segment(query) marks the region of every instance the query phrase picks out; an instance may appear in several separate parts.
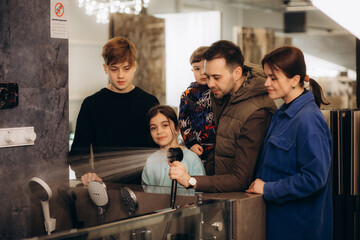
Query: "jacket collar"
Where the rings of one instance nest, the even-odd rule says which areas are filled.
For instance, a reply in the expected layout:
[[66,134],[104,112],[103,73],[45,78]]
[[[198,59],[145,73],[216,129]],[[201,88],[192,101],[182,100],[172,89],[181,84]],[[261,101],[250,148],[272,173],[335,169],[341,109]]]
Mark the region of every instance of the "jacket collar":
[[243,83],[240,87],[236,92],[231,94],[230,97],[229,103],[231,104],[235,104],[237,103],[256,96],[267,94],[267,88],[264,86],[266,78],[262,70],[259,65],[251,64],[247,63],[249,64],[245,65],[244,64],[243,73],[245,75],[245,79]]
[[290,118],[292,118],[303,106],[312,101],[314,101],[314,96],[312,92],[312,91],[309,90],[309,91],[303,94],[294,100],[291,104],[286,110],[286,107],[284,103],[279,109],[279,111],[283,112],[285,114]]

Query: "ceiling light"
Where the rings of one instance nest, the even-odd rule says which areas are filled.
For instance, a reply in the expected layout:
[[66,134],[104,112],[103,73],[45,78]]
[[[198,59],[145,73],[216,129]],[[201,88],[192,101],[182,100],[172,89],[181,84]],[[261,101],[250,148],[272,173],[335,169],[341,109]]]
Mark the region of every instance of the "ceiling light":
[[97,19],[97,23],[101,23],[105,24],[109,22],[109,14],[118,12],[120,13],[135,14],[139,14],[143,8],[147,8],[149,4],[150,0],[79,0],[79,8],[83,8],[87,15],[96,15]]

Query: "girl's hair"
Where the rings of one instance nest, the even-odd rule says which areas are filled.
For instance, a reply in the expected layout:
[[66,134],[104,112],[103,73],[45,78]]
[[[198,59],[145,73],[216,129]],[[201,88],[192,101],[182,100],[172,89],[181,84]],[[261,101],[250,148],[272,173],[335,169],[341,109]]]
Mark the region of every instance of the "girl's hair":
[[282,71],[289,79],[299,74],[300,78],[300,82],[299,83],[302,88],[304,85],[304,81],[308,80],[311,89],[314,95],[315,102],[319,108],[321,104],[328,105],[329,103],[324,97],[322,89],[318,83],[314,80],[310,78],[306,75],[306,66],[303,54],[301,50],[293,46],[284,46],[279,48],[278,48],[269,53],[265,55],[262,61],[262,65],[263,69],[266,63],[272,71],[277,70]]
[[169,106],[165,105],[157,105],[153,107],[147,112],[147,122],[149,127],[150,121],[153,117],[154,117],[159,113],[163,114],[163,115],[174,123],[175,129],[175,130],[178,129],[179,125],[177,115],[173,108]]

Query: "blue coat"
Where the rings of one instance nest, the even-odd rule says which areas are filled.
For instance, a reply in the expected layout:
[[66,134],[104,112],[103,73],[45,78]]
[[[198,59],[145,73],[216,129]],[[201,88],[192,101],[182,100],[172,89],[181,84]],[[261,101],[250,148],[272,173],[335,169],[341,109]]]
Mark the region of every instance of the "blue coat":
[[314,102],[314,96],[310,90],[293,101],[287,109],[284,104],[275,112],[265,139],[260,158],[260,168],[256,176],[264,181],[264,197],[267,208],[267,240],[292,239],[332,239],[333,225],[331,183],[331,164],[332,142],[330,132],[323,115]]

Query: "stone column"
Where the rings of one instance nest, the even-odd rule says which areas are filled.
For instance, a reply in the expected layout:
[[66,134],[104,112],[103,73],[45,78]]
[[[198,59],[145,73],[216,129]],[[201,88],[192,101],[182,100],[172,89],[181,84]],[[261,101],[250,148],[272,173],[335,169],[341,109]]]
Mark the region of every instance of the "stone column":
[[[38,0],[25,1],[21,0],[6,0],[0,2],[0,82],[13,82],[19,85],[19,105],[11,109],[0,109],[0,128],[9,128],[33,126],[37,135],[34,146],[29,146],[6,148],[0,148],[0,187],[1,191],[0,204],[0,239],[19,239],[33,236],[32,225],[32,210],[31,201],[33,197],[29,190],[28,183],[31,178],[35,176],[39,177],[48,183],[53,192],[56,191],[55,184],[68,182],[68,166],[67,162],[68,144],[68,39],[50,39],[50,1]],[[45,229],[37,229],[39,234],[45,234]],[[40,204],[39,200],[36,204]]]

